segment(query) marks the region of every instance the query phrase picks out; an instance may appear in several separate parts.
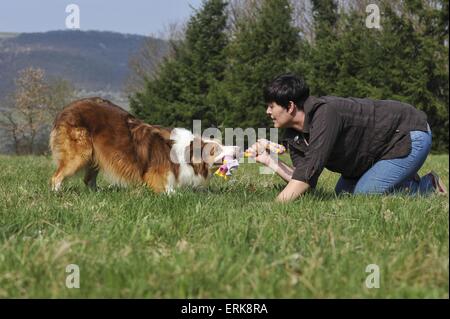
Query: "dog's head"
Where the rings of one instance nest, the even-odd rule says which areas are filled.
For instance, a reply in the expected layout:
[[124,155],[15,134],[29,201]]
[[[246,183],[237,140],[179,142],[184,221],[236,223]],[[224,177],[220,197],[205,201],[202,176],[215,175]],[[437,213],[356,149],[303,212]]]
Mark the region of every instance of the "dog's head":
[[178,161],[178,164],[188,164],[192,166],[196,174],[201,175],[206,178],[210,176],[213,170],[219,165],[221,165],[225,156],[236,158],[240,155],[240,149],[236,146],[224,146],[220,141],[211,139],[206,139],[195,136],[188,130],[176,128],[172,130],[170,139],[174,142],[172,146],[171,155],[172,162]]
[[238,158],[241,149],[237,146],[224,146],[220,141],[208,139],[202,139],[201,141],[202,157],[202,161],[206,164],[210,166],[210,167],[220,165],[222,164],[225,156],[232,157],[233,159]]

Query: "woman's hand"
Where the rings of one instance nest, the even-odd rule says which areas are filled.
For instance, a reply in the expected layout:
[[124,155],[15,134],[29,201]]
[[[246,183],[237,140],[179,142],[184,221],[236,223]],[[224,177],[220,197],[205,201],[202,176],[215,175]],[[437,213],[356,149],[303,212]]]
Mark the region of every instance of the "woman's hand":
[[246,150],[246,152],[258,162],[268,167],[271,162],[271,158],[269,153],[266,148],[269,143],[269,141],[265,139],[258,139],[256,143]]
[[277,196],[276,201],[279,202],[289,202],[294,200],[306,192],[310,189],[310,185],[304,182],[296,180],[291,180],[280,194]]
[[293,168],[277,158],[276,153],[274,157],[268,152],[267,147],[270,142],[265,139],[259,139],[258,141],[245,151],[247,156],[254,158],[258,162],[270,168],[284,180],[290,183],[293,172]]

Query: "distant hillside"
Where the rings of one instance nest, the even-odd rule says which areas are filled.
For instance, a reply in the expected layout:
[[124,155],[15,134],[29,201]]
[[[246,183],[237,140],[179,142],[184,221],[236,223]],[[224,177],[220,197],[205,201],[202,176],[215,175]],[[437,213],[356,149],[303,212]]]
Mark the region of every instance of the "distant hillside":
[[[43,68],[48,75],[66,78],[72,82],[78,89],[90,92],[100,91],[115,92],[122,91],[124,83],[129,71],[128,62],[131,55],[137,52],[140,47],[147,38],[143,36],[123,34],[110,32],[86,31],[53,31],[42,33],[24,33],[20,34],[8,33],[0,33],[0,97],[13,89],[14,84],[13,80],[19,70],[31,66]],[[159,47],[162,55],[166,53],[168,47],[167,42],[159,39],[150,39]]]

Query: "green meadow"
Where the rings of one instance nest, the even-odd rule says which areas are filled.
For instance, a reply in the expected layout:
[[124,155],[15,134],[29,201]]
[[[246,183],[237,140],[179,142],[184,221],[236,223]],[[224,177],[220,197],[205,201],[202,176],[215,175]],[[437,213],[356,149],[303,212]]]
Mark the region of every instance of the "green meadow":
[[[5,298],[449,298],[449,199],[443,196],[413,197],[403,195],[359,197],[349,196],[336,197],[332,191],[339,175],[326,171],[322,174],[317,190],[290,204],[278,204],[272,201],[283,186],[281,179],[274,175],[259,175],[257,164],[242,164],[229,182],[214,176],[208,188],[201,190],[184,190],[170,196],[154,194],[144,187],[124,188],[110,187],[100,175],[98,192],[86,189],[80,176],[69,179],[57,195],[49,190],[49,180],[54,168],[50,158],[31,156],[20,157],[0,156],[0,297]],[[432,155],[426,162],[421,175],[434,168],[448,185],[449,155]],[[73,273],[65,271],[69,264],[78,265],[80,273],[80,288],[69,289],[65,279]],[[365,270],[371,263],[379,266],[379,288],[369,289],[365,283],[370,273]]]

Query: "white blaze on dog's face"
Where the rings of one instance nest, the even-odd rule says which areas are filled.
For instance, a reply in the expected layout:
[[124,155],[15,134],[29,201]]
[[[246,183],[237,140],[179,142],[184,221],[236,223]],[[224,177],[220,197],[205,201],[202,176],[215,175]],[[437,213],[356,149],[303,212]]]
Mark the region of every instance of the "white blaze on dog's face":
[[203,139],[202,156],[202,160],[210,165],[221,165],[225,156],[229,156],[237,159],[239,152],[239,147],[235,146],[224,146],[219,142],[215,140]]

